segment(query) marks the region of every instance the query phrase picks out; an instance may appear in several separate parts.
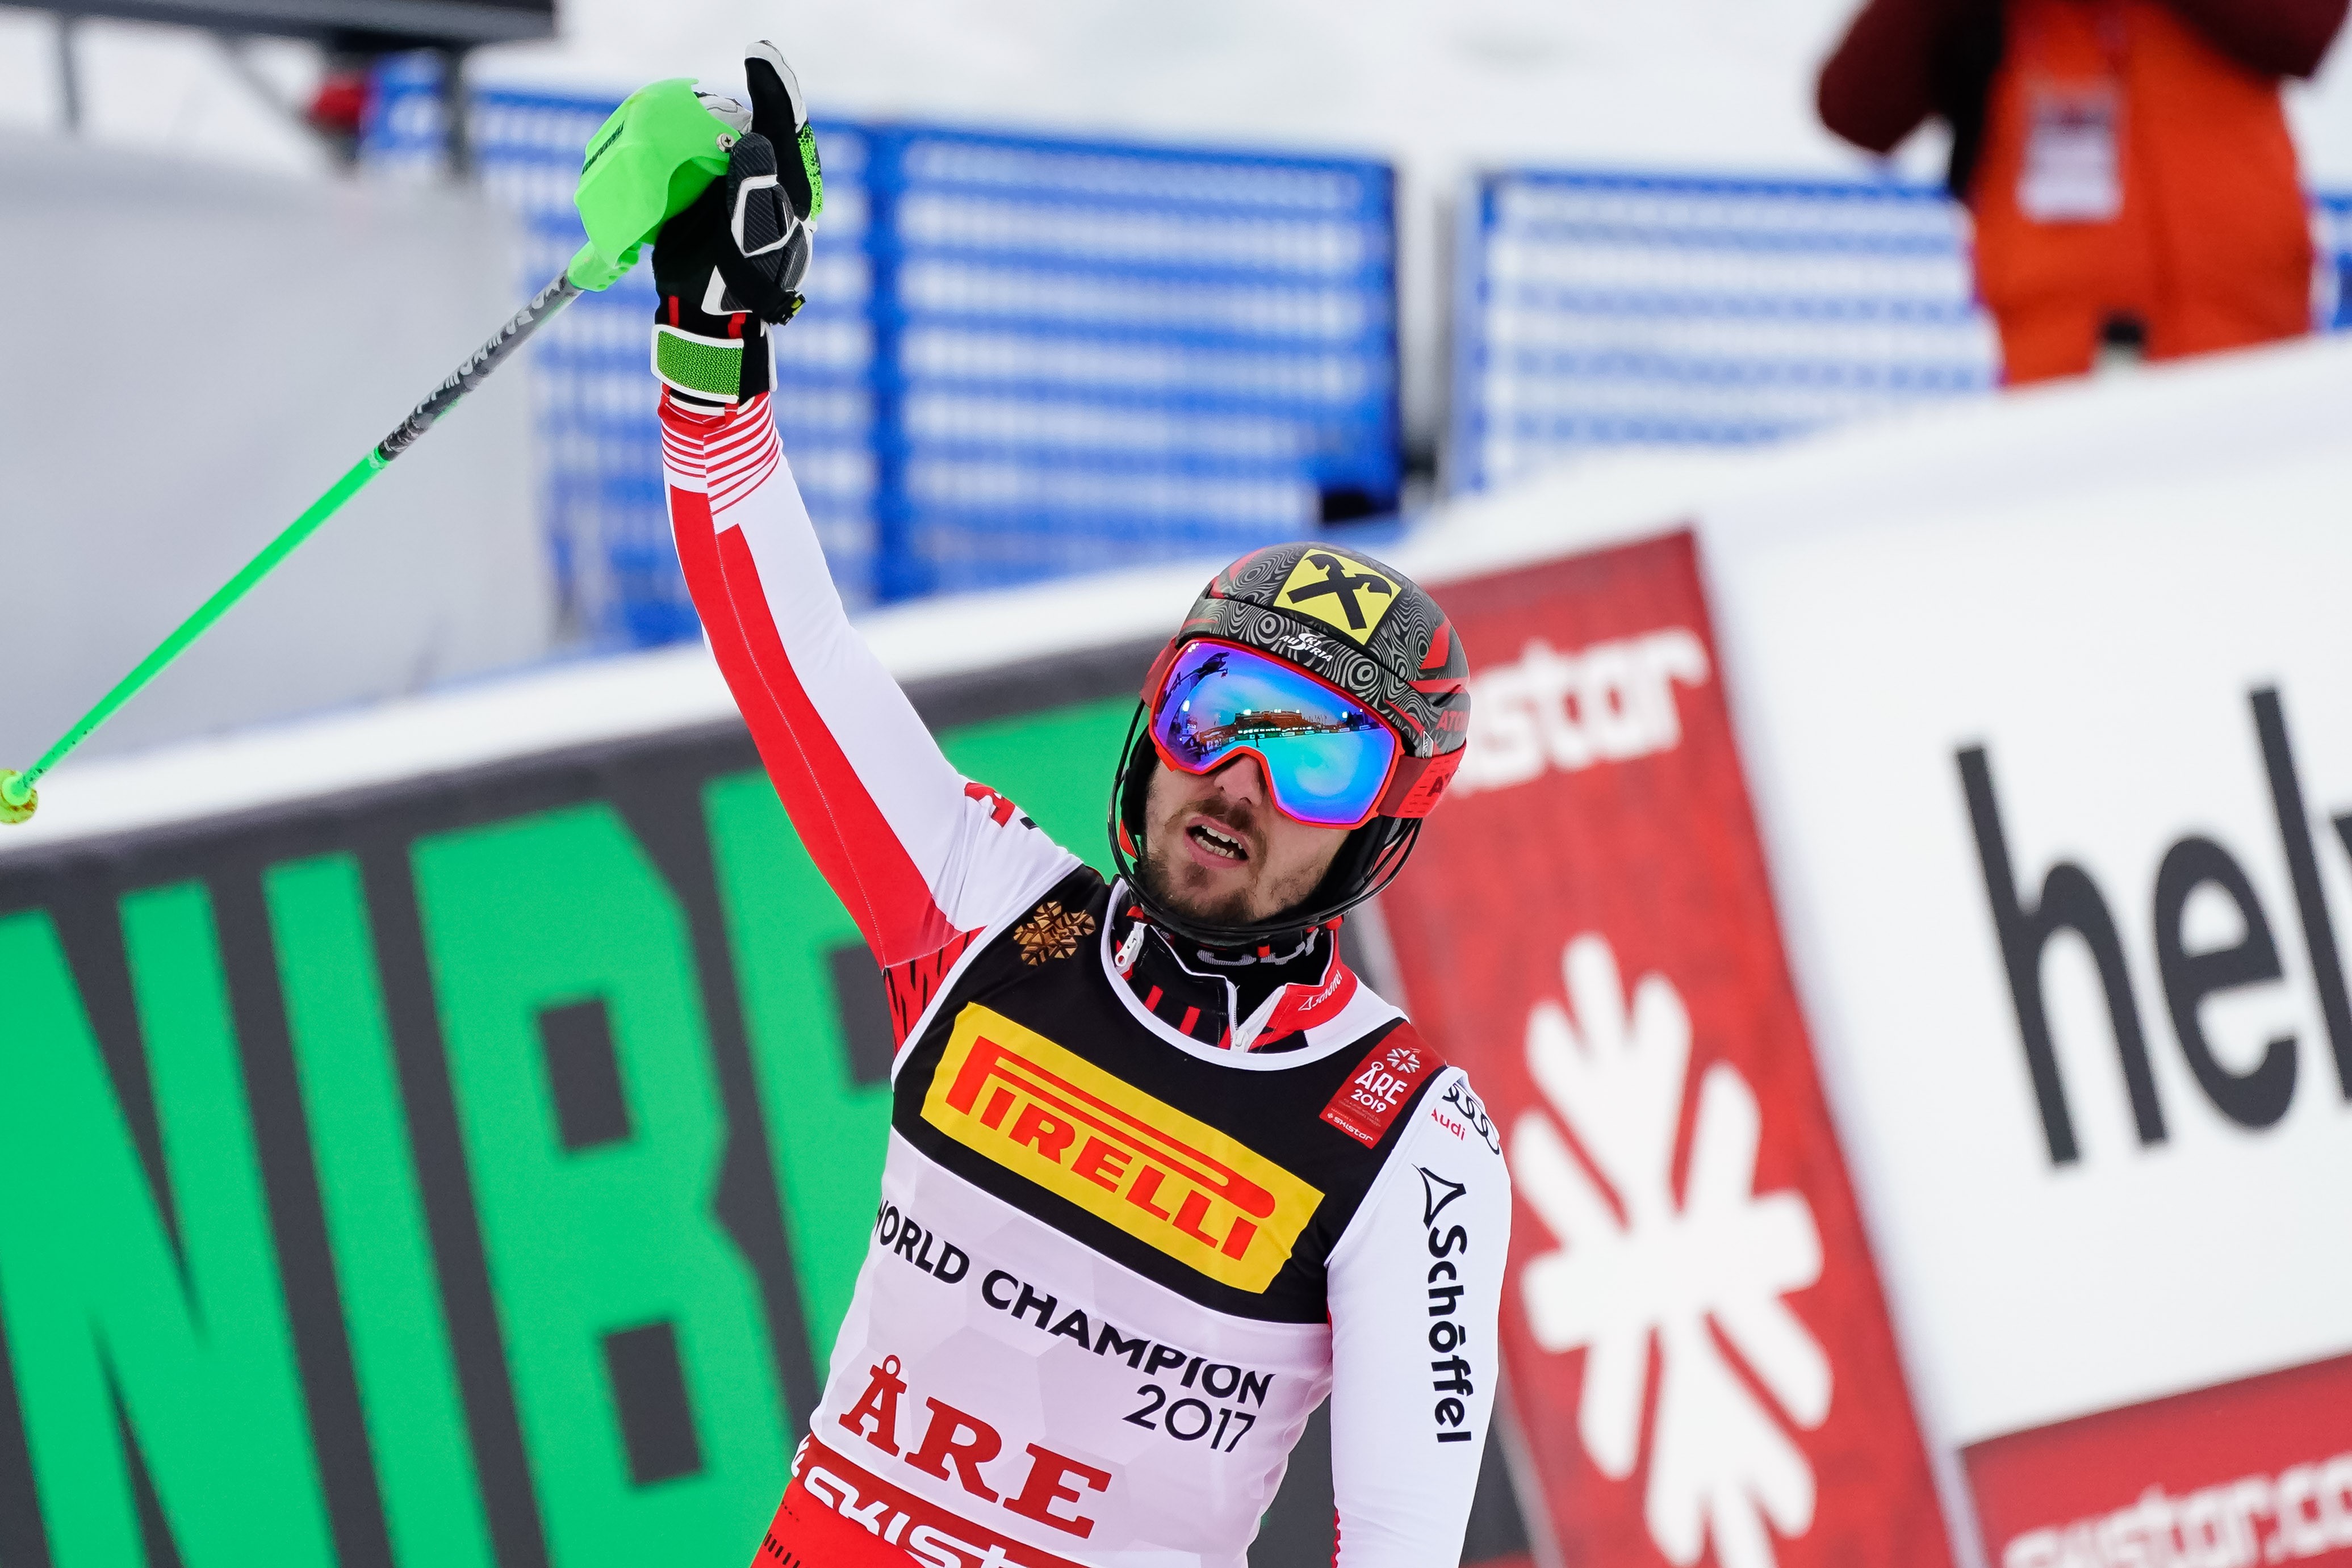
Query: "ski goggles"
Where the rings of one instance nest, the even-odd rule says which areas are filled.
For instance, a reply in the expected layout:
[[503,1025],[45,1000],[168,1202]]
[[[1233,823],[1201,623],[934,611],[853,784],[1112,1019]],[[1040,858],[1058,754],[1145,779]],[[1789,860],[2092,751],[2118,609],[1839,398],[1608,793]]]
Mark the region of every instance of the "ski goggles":
[[1369,706],[1307,672],[1235,644],[1209,638],[1185,643],[1170,664],[1154,696],[1150,734],[1161,760],[1179,771],[1196,776],[1212,772],[1239,755],[1257,759],[1277,809],[1296,821],[1314,826],[1355,828],[1372,817],[1397,768],[1402,747],[1396,732]]

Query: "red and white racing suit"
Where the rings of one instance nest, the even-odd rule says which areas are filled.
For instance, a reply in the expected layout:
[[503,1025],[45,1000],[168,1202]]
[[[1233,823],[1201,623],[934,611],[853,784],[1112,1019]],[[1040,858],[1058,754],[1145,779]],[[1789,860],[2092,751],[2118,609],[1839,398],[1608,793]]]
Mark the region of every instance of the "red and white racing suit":
[[1488,1429],[1510,1204],[1494,1130],[1465,1081],[1341,962],[1327,932],[1312,982],[1285,985],[1243,1019],[1224,976],[1140,919],[1121,894],[990,789],[960,778],[844,613],[761,396],[721,413],[663,393],[668,503],[687,579],[719,661],[799,834],[883,966],[896,1031],[892,1129],[872,1240],[788,1494],[758,1560],[771,1568],[866,1563],[1239,1568],[1309,1414],[1329,1396],[1341,1568],[1449,1568],[1456,1563]]

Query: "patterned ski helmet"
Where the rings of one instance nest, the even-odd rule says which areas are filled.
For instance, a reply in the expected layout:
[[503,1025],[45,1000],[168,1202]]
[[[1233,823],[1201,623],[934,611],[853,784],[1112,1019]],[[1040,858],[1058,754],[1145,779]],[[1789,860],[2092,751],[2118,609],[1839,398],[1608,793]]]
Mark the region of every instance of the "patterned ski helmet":
[[[1114,861],[1153,920],[1208,946],[1243,946],[1315,927],[1380,891],[1401,871],[1427,813],[1435,807],[1463,758],[1470,707],[1465,653],[1442,608],[1405,575],[1360,550],[1314,543],[1293,543],[1260,549],[1237,559],[1210,581],[1148,674],[1114,785],[1109,825]],[[1139,878],[1148,786],[1158,761],[1148,730],[1151,708],[1169,670],[1185,643],[1204,637],[1231,642],[1302,669],[1359,699],[1394,730],[1402,742],[1398,766],[1373,819],[1351,832],[1317,891],[1300,906],[1262,922],[1234,926],[1211,926],[1163,906]]]

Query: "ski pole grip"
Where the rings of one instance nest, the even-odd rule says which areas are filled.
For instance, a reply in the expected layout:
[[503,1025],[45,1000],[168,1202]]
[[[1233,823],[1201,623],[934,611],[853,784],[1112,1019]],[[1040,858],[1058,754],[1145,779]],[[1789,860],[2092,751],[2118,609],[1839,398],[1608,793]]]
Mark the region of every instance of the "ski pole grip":
[[544,322],[582,290],[566,271],[542,287],[530,300],[412,410],[408,417],[375,447],[379,465],[396,458],[463,397],[474,390]]

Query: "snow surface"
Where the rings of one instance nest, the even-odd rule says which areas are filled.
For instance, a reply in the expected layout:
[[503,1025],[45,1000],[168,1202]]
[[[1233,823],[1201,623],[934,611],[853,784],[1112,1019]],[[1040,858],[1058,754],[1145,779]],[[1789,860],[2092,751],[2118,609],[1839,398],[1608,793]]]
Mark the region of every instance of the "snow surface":
[[[909,116],[1221,141],[1277,141],[1428,157],[1467,148],[1482,157],[1552,156],[1712,162],[1727,157],[1822,165],[1826,141],[1808,126],[1796,80],[1836,17],[1821,0],[1774,0],[1740,6],[1681,0],[1639,7],[1477,5],[1449,8],[1222,0],[1181,9],[1051,0],[919,0],[865,7],[726,3],[650,6],[629,0],[584,0],[563,6],[558,42],[488,49],[475,56],[476,78],[628,89],[651,73],[735,78],[740,42],[757,35],[782,39],[824,114]],[[181,29],[93,21],[79,30],[88,135],[110,142],[152,144],[292,170],[318,166],[303,139],[239,79],[218,42]],[[35,128],[58,123],[53,24],[39,12],[0,11],[0,120]],[[308,49],[270,45],[271,73],[296,97],[316,78]],[[1668,106],[1685,95],[1708,113],[1675,113]],[[1720,128],[1734,117],[1751,124],[1729,137]]]
[[[706,645],[698,642],[648,653],[571,662],[426,695],[207,738],[119,759],[69,760],[41,784],[41,805],[32,822],[0,830],[0,858],[78,840],[229,815],[619,739],[740,721]],[[1017,590],[929,601],[866,616],[860,626],[892,674],[903,683],[1166,632],[1221,561],[1160,566]]]
[[[2329,338],[1997,395],[1849,425],[1777,446],[1707,453],[1640,454],[1582,464],[1521,487],[1447,504],[1383,558],[1431,586],[1689,526],[1699,528],[1727,662],[1734,669],[1773,611],[1738,592],[1756,561],[1799,542],[1914,526],[1937,516],[2063,509],[2076,497],[2104,500],[2121,486],[2203,493],[2241,475],[2344,458],[2352,443],[2341,412],[2352,403],[2352,338]],[[447,691],[106,761],[69,761],[44,785],[43,806],[31,824],[0,831],[0,858],[89,838],[218,816],[616,739],[739,721],[707,649],[698,644],[547,668]],[[985,594],[945,597],[871,613],[859,622],[888,670],[903,683],[1167,633],[1220,561],[1194,560]],[[1775,779],[1753,781],[1769,802]]]
[[[882,115],[1396,157],[1405,176],[1408,398],[1426,429],[1439,366],[1434,281],[1441,201],[1470,169],[1513,162],[1796,172],[1860,172],[1874,167],[1815,122],[1811,84],[1855,0],[1202,0],[1185,8],[1132,0],[890,0],[890,4],[566,0],[562,38],[474,57],[478,80],[563,84],[619,93],[656,73],[735,80],[742,40],[765,35],[783,41],[821,115]],[[358,787],[498,758],[703,720],[728,713],[714,671],[699,648],[623,659],[251,733],[121,763],[73,763],[56,780],[35,825],[0,833],[0,854],[66,839]],[[1789,483],[1827,464],[1905,462],[1957,441],[2002,449],[2018,421],[2077,421],[2271,371],[2274,354],[2149,374],[2139,384],[2011,396],[1920,418],[1875,423],[1771,453],[1604,458],[1559,480],[1447,509],[1433,539],[1398,563],[1431,570],[1433,578],[1634,535],[1710,498]],[[308,99],[320,63],[309,46],[267,40],[232,46],[190,29],[87,21],[79,27],[84,137],[109,146],[329,178],[328,161],[283,108]],[[1013,657],[1167,625],[1215,562],[1139,573],[1133,603],[1151,607],[1114,626],[1097,582],[883,615],[871,623],[902,678],[951,666],[977,648]],[[0,6],[0,125],[54,131],[58,122],[56,21],[47,13]],[[2352,186],[2352,49],[2337,48],[2318,81],[2289,89],[2310,179]],[[1932,131],[1906,146],[1903,172],[1931,179],[1940,160]]]
[[[1811,110],[1811,75],[1857,0],[1201,0],[1183,7],[1098,0],[899,0],[852,5],[736,0],[646,5],[643,0],[566,0],[555,42],[487,48],[474,57],[478,79],[556,83],[624,91],[656,73],[735,79],[743,40],[770,36],[784,45],[822,114],[946,119],[1001,125],[1373,152],[1401,158],[1417,178],[1442,180],[1470,165],[1518,161],[1707,169],[1852,171],[1870,162],[1821,131]],[[157,146],[298,172],[321,166],[315,149],[239,76],[220,42],[183,29],[93,21],[80,28],[88,135],[109,143]],[[0,123],[47,129],[58,124],[54,21],[43,12],[0,8]],[[2316,183],[2352,183],[2352,66],[2339,47],[2315,86],[2290,89],[2299,137]],[[316,54],[301,45],[262,42],[247,47],[256,69],[295,99],[316,84]],[[1914,172],[1932,172],[1937,155],[1924,135],[1903,157]]]
[[[742,42],[764,36],[782,44],[822,116],[914,118],[1016,129],[1389,156],[1400,168],[1404,419],[1412,440],[1433,444],[1443,420],[1444,268],[1442,255],[1450,202],[1472,170],[1511,164],[1769,173],[1864,173],[1882,167],[1920,181],[1940,178],[1945,137],[1930,126],[1883,166],[1822,131],[1811,106],[1814,71],[1860,0],[1202,0],[1178,7],[1124,0],[908,0],[824,5],[796,0],[564,0],[555,41],[481,49],[470,68],[476,81],[589,88],[617,96],[657,75],[738,82]],[[320,65],[308,45],[257,40],[242,46],[244,74],[222,41],[181,28],[90,21],[79,29],[86,134],[94,140],[326,177],[329,161],[284,108],[309,99]],[[56,24],[44,13],[0,8],[0,125],[57,126]],[[2337,48],[2317,82],[2288,95],[2311,183],[2352,186],[2352,50]]]

